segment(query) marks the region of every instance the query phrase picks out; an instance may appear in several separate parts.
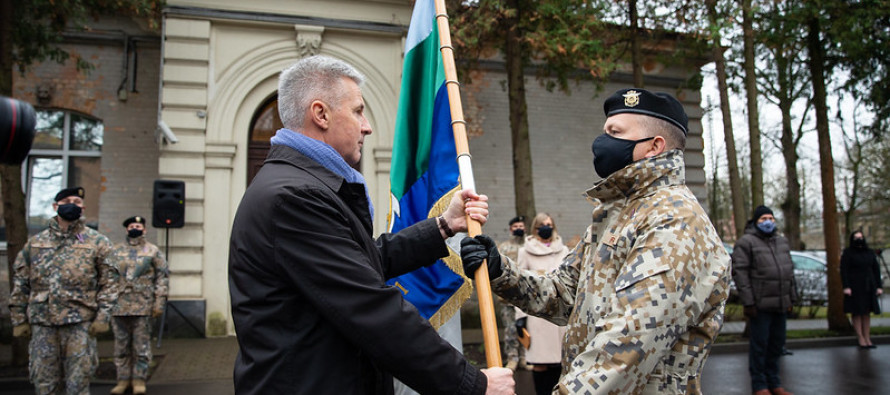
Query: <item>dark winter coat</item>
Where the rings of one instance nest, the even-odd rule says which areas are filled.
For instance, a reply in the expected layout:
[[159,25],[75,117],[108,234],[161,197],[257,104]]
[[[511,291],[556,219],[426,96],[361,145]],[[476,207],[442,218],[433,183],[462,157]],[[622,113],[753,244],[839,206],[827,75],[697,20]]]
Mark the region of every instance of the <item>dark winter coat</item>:
[[878,314],[881,312],[876,292],[881,283],[879,266],[875,252],[867,247],[861,248],[851,247],[845,249],[842,254],[840,268],[843,287],[851,289],[851,295],[845,295],[844,304],[844,312],[856,315],[866,315],[873,312]]
[[761,311],[784,312],[798,301],[798,297],[793,272],[793,264],[790,253],[790,247],[787,239],[774,233],[767,235],[756,228],[752,221],[747,226],[744,234],[737,242],[733,249],[732,258],[732,267],[733,279],[738,290],[741,301],[744,306],[754,306]]
[[262,168],[245,193],[234,220],[230,244],[229,277],[232,310],[240,348],[233,374],[237,394],[389,394],[393,392],[392,375],[424,394],[485,393],[487,378],[435,331],[386,279],[434,262],[448,253],[434,220],[423,221],[396,234],[385,234],[375,241],[364,186],[351,183],[289,147],[273,146]]

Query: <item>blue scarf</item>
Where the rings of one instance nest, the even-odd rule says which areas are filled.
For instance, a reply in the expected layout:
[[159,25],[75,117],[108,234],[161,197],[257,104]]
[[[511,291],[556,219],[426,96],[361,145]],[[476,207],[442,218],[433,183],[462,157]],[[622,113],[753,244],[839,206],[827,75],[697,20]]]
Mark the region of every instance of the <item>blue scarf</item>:
[[365,189],[370,214],[373,219],[374,213],[374,209],[365,180],[360,172],[357,171],[347,164],[340,154],[331,146],[323,142],[303,135],[303,134],[284,128],[277,130],[275,135],[270,140],[271,145],[283,145],[291,148],[310,158],[329,170],[342,177],[349,183],[355,183],[362,184]]

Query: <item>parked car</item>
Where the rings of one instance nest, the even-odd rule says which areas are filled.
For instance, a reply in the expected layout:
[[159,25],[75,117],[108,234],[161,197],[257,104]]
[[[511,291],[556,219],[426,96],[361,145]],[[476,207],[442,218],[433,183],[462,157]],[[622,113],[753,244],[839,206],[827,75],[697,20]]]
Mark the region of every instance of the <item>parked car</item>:
[[[799,298],[799,304],[808,306],[810,305],[823,306],[827,304],[828,297],[827,280],[827,263],[824,257],[805,251],[790,251],[794,268],[794,276]],[[730,303],[738,303],[738,292],[733,281],[731,285],[729,300]],[[725,248],[729,254],[732,254],[733,246],[724,242]]]
[[827,275],[827,263],[825,259],[809,253],[801,251],[791,251],[791,255],[794,267],[794,274],[800,302],[803,305],[825,306],[828,300]]

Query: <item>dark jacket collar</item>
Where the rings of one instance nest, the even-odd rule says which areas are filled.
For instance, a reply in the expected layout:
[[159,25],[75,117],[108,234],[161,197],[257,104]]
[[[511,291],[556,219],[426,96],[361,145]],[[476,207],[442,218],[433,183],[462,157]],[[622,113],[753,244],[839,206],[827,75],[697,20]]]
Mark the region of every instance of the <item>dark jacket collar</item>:
[[314,160],[289,147],[281,145],[273,145],[270,150],[264,163],[286,163],[295,167],[302,169],[325,185],[346,202],[355,214],[362,222],[369,234],[373,233],[372,219],[369,210],[365,193],[365,185],[357,183],[349,183],[341,176],[333,172]]
[[345,182],[344,178],[331,171],[317,162],[289,147],[280,145],[273,145],[270,150],[264,163],[277,162],[283,162],[305,170],[314,177],[334,191],[339,191]]

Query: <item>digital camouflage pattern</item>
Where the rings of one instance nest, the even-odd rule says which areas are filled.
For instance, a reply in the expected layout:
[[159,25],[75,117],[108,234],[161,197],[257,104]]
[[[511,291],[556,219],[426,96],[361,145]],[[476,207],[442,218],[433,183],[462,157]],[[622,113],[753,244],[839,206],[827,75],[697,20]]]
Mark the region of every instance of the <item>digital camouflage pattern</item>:
[[90,322],[86,321],[72,324],[55,326],[32,325],[32,335],[29,345],[30,360],[29,365],[30,379],[35,387],[35,393],[39,395],[50,394],[89,395],[89,382],[98,365],[98,356],[95,338],[89,335]]
[[127,381],[132,379],[147,380],[148,372],[152,357],[151,346],[151,329],[149,316],[114,316],[112,320],[112,327],[115,339],[114,348],[114,361],[116,368],[118,381]]
[[491,283],[495,291],[527,312],[568,327],[563,346],[563,372],[557,389],[559,393],[607,394],[701,393],[700,376],[706,358],[723,322],[723,311],[729,287],[730,259],[708,217],[685,183],[683,155],[678,149],[635,162],[595,185],[587,192],[588,200],[593,204],[592,223],[582,239],[564,260],[559,269],[546,275],[519,270],[514,263],[504,259],[503,274]]
[[151,315],[152,311],[162,311],[165,306],[168,290],[168,267],[164,256],[157,246],[145,240],[144,235],[137,238],[127,238],[127,241],[115,245],[108,259],[110,263],[120,275],[119,294],[113,310],[113,316],[146,316]]
[[112,247],[107,237],[88,227],[80,220],[72,223],[67,231],[63,233],[55,218],[49,221],[49,227],[29,239],[17,257],[14,266],[13,289],[10,295],[11,322],[15,326],[26,322],[33,325],[53,326],[98,321],[108,323],[112,305],[117,296],[117,272],[105,261]]
[[150,316],[153,312],[162,312],[166,304],[168,289],[168,267],[164,256],[157,246],[145,240],[144,235],[136,238],[128,238],[125,242],[115,245],[109,257],[109,262],[120,274],[119,296],[113,311],[112,327],[115,339],[114,354],[118,382],[133,379],[146,380],[152,356],[150,343],[151,339]]
[[[517,361],[524,356],[526,350],[521,346],[517,337],[517,331],[515,325],[515,308],[511,305],[500,299],[500,307],[499,312],[501,319],[501,324],[504,329],[503,338],[505,361]],[[524,236],[517,237],[513,235],[510,239],[503,242],[498,245],[498,251],[503,255],[509,257],[515,261],[517,257],[519,249],[524,245]]]

